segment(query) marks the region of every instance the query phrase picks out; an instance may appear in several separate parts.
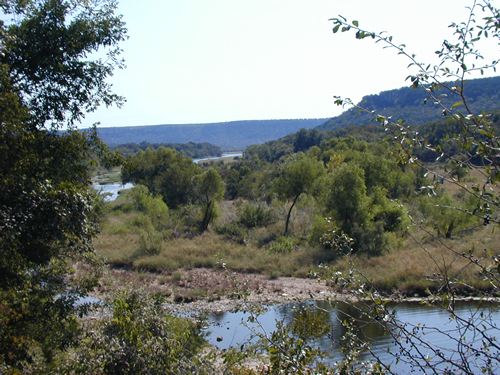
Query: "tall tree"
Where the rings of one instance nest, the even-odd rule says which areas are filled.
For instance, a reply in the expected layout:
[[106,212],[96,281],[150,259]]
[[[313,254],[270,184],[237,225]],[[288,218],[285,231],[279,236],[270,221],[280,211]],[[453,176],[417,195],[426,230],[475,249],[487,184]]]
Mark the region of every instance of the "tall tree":
[[299,198],[302,194],[310,192],[317,178],[325,172],[322,163],[307,156],[301,153],[298,153],[295,158],[289,160],[283,165],[278,178],[275,183],[275,187],[276,191],[280,197],[287,200],[291,200],[291,204],[288,210],[285,223],[284,231],[284,235],[288,234],[291,215],[293,209]]
[[[116,2],[109,0],[78,1],[74,0],[39,0],[25,1],[3,0],[0,4],[2,19],[0,23],[0,187],[0,336],[0,372],[22,372],[25,365],[34,359],[36,353],[42,353],[45,360],[50,361],[55,351],[70,345],[77,326],[75,301],[93,286],[92,279],[83,278],[71,271],[70,265],[93,257],[91,238],[96,231],[95,195],[90,191],[90,166],[89,157],[95,145],[94,138],[74,130],[74,126],[85,114],[103,103],[107,105],[120,101],[105,81],[114,68],[121,66],[117,44],[127,36],[121,17],[115,15]],[[92,58],[102,52],[108,57]],[[65,129],[64,134],[55,130]]]
[[224,195],[224,184],[220,175],[215,168],[211,168],[196,176],[195,183],[196,198],[202,205],[203,216],[200,225],[201,232],[203,232],[207,229],[209,224],[215,219],[217,210],[216,204]]

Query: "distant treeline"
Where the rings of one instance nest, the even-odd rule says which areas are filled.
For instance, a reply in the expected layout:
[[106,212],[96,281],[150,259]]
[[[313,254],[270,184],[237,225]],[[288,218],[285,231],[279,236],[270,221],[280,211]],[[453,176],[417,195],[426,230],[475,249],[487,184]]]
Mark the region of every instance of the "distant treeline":
[[[403,118],[407,124],[420,125],[440,120],[440,112],[437,105],[430,101],[426,101],[427,95],[424,87],[415,88],[404,87],[382,92],[378,94],[364,96],[358,105],[363,108],[385,116],[391,116],[395,120]],[[465,81],[464,92],[467,97],[469,108],[476,112],[485,111],[490,112],[500,110],[500,77],[495,77],[476,79]],[[340,115],[329,120],[319,127],[323,130],[331,130],[353,125],[375,124],[374,117],[370,113],[362,112],[355,108],[351,108]],[[460,100],[458,96],[442,90],[436,93],[445,105],[449,107],[454,103]],[[454,86],[450,82],[448,86]]]
[[181,144],[173,143],[154,143],[143,142],[139,143],[128,143],[119,145],[111,148],[126,157],[137,153],[137,152],[145,150],[149,148],[153,149],[157,149],[161,147],[165,147],[174,149],[189,158],[201,158],[215,156],[221,156],[222,152],[221,148],[207,142],[199,143],[190,142]]
[[[288,135],[280,139],[259,145],[252,145],[245,150],[244,155],[246,159],[256,158],[271,163],[275,162],[290,154],[307,151],[314,146],[321,147],[324,142],[334,138],[352,138],[361,141],[371,142],[380,141],[390,136],[381,125],[351,125],[334,130],[329,131],[314,129],[302,129],[296,133]],[[461,146],[450,139],[456,139],[462,130],[457,120],[450,117],[413,127],[426,140],[425,144],[431,144],[436,146],[435,151],[424,147],[414,150],[416,156],[423,162],[433,162],[442,152],[441,162],[455,155]],[[492,132],[500,134],[500,110],[491,115]]]
[[164,125],[144,126],[110,127],[99,127],[97,131],[100,137],[107,145],[112,147],[123,144],[144,142],[155,143],[183,144],[189,142],[201,143],[206,142],[219,146],[225,151],[235,151],[242,150],[250,145],[262,143],[279,138],[303,128],[313,128],[324,123],[328,119],[286,119],[284,120],[251,120],[201,124]]

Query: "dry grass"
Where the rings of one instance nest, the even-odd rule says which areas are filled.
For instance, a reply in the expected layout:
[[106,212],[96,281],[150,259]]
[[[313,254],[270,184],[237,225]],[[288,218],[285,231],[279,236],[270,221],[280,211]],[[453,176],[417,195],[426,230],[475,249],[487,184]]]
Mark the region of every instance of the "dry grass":
[[[262,273],[275,276],[305,275],[318,256],[317,251],[311,249],[307,246],[297,246],[297,249],[287,254],[275,254],[268,250],[268,246],[258,246],[265,242],[267,238],[275,238],[282,230],[282,223],[276,223],[266,228],[258,228],[252,231],[251,238],[246,244],[240,244],[227,240],[222,236],[210,231],[192,238],[183,238],[165,239],[162,244],[160,253],[153,255],[146,255],[140,253],[140,236],[133,224],[139,214],[133,211],[127,212],[119,209],[122,202],[113,202],[109,207],[109,211],[102,224],[102,231],[93,242],[98,252],[111,266],[127,266],[135,269],[156,272],[166,271],[171,272],[179,269],[206,268],[225,268],[235,271],[247,273]],[[228,222],[234,220],[235,204],[224,202],[223,219]]]
[[[469,253],[479,259],[482,265],[493,265],[493,256],[500,254],[498,246],[500,242],[500,236],[495,227],[491,226],[482,228],[459,238],[448,240],[426,237],[419,232],[412,238],[407,239],[402,248],[378,257],[370,257],[360,256],[352,258],[354,266],[377,288],[388,293],[399,292],[405,295],[426,295],[426,288],[436,292],[443,284],[440,275],[445,275],[454,283],[454,287],[462,294],[475,294],[474,288],[481,290],[489,289],[489,284],[483,280],[480,274],[480,268],[466,258]],[[334,268],[338,270],[345,270],[350,266],[345,259],[336,263]],[[415,239],[419,233],[421,238]]]
[[[121,201],[111,203],[102,225],[102,232],[95,240],[95,247],[111,266],[126,266],[138,271],[160,273],[202,268],[223,269],[245,273],[261,273],[273,278],[280,276],[306,276],[312,271],[316,271],[318,263],[331,264],[333,270],[347,270],[350,266],[346,258],[335,261],[333,252],[311,248],[307,243],[313,209],[305,202],[298,206],[293,218],[294,249],[287,253],[271,251],[273,241],[277,241],[283,229],[282,219],[268,226],[249,230],[244,244],[234,242],[212,231],[190,238],[169,238],[165,235],[158,254],[148,255],[140,252],[141,240],[134,223],[140,213],[125,209],[126,197],[120,197]],[[379,289],[388,293],[397,291],[407,295],[425,295],[427,289],[437,290],[440,284],[436,279],[436,275],[446,273],[450,280],[460,280],[463,284],[455,284],[463,294],[474,293],[468,285],[484,290],[490,288],[481,278],[477,266],[472,265],[463,255],[470,251],[485,264],[493,264],[493,256],[500,256],[500,236],[494,224],[461,233],[459,238],[449,239],[436,238],[422,229],[414,227],[408,239],[393,242],[393,249],[380,257],[352,256],[355,267]],[[238,202],[222,202],[221,224],[234,222],[237,217]],[[274,207],[279,212],[281,207]]]
[[292,275],[300,268],[308,251],[298,250],[290,254],[274,254],[265,249],[252,246],[240,245],[226,240],[217,234],[207,232],[199,236],[189,239],[177,239],[166,242],[161,253],[154,256],[143,256],[133,261],[134,268],[152,271],[173,271],[180,268],[225,268],[236,271],[248,273],[278,273],[282,275]]

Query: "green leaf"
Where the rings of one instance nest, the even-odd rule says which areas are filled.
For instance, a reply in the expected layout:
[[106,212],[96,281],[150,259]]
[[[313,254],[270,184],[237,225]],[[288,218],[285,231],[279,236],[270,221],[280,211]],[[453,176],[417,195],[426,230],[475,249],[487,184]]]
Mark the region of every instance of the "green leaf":
[[359,22],[357,20],[353,20],[352,23],[355,27],[358,27],[359,26]]
[[338,24],[332,29],[333,33],[337,33],[340,27],[340,24]]
[[458,101],[454,103],[453,104],[451,107],[451,109],[455,109],[463,105],[463,102],[462,101]]

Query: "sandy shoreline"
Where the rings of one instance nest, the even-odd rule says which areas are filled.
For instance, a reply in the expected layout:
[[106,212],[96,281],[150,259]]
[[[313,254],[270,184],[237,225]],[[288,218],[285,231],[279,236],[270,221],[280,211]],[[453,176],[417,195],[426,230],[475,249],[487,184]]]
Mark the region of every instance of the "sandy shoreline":
[[[247,274],[234,272],[227,270],[219,270],[199,268],[188,270],[182,270],[171,273],[143,273],[120,269],[107,269],[102,278],[101,285],[95,293],[98,298],[106,299],[115,292],[124,289],[138,290],[163,295],[167,301],[164,305],[167,310],[188,314],[209,313],[219,313],[228,311],[245,310],[256,305],[267,305],[310,301],[355,302],[357,298],[351,294],[337,292],[324,280],[290,277],[282,277],[275,279],[259,274]],[[387,302],[400,302],[411,303],[432,302],[430,298],[419,297],[393,296],[381,298]],[[479,301],[483,302],[500,303],[500,298],[486,298],[465,296],[456,298],[456,301],[471,302]]]

